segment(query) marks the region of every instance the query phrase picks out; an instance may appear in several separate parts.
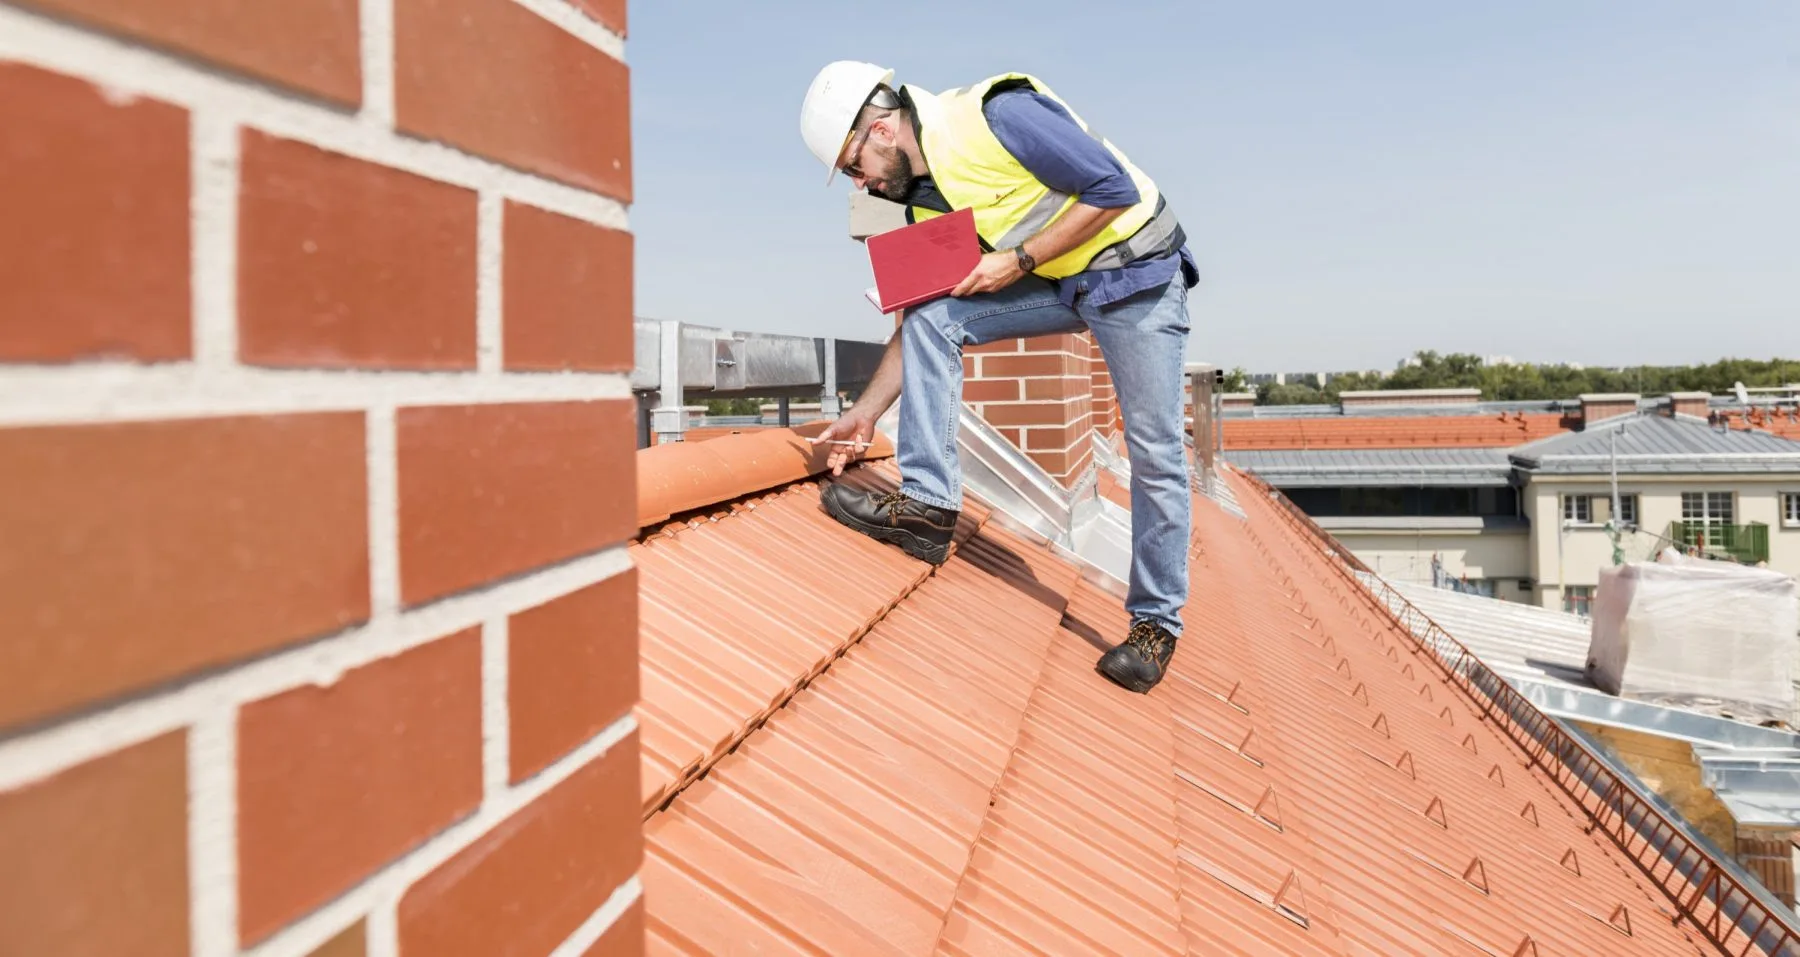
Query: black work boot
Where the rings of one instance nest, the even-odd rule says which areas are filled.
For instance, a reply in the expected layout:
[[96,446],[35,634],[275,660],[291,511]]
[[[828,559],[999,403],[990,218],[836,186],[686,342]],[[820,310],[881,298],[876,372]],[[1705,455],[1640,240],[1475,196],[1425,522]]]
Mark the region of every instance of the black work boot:
[[1147,619],[1134,622],[1125,640],[1106,652],[1099,660],[1096,667],[1101,674],[1128,690],[1139,693],[1147,693],[1162,679],[1174,652],[1177,639],[1156,622]]
[[959,512],[925,504],[897,492],[879,493],[859,490],[840,483],[831,483],[822,490],[821,499],[828,513],[841,523],[872,538],[898,546],[908,554],[934,565],[942,565],[946,560]]

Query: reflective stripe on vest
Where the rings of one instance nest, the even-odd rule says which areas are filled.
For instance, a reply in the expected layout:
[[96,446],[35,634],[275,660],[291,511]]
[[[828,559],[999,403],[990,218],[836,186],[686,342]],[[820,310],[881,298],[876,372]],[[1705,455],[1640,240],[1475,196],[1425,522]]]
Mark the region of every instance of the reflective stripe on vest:
[[[918,120],[919,144],[934,183],[953,209],[970,208],[975,212],[976,229],[986,245],[996,249],[1011,249],[1043,230],[1077,201],[1077,197],[1047,187],[1016,161],[993,134],[981,107],[988,93],[996,84],[1019,80],[1063,107],[1080,127],[1112,153],[1136,185],[1141,198],[1088,241],[1051,261],[1040,263],[1035,274],[1056,280],[1090,269],[1109,269],[1172,249],[1179,236],[1179,225],[1154,183],[1119,150],[1090,129],[1073,110],[1040,81],[1026,74],[1010,73],[940,94],[906,87]],[[911,218],[916,222],[942,213],[923,207],[911,207]]]

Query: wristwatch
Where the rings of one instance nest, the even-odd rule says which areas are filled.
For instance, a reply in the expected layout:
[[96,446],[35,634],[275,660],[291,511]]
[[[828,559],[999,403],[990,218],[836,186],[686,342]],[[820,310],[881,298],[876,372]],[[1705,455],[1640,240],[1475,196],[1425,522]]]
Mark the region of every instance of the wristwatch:
[[1030,273],[1036,269],[1037,263],[1033,257],[1025,251],[1023,244],[1014,248],[1015,255],[1019,266],[1023,272]]

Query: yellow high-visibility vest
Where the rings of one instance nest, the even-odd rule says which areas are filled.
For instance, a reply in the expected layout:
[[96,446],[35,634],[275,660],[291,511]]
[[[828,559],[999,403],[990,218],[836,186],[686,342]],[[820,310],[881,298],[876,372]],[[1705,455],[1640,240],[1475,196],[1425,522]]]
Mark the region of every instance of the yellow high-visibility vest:
[[[1090,240],[1051,261],[1039,262],[1034,274],[1051,279],[1065,278],[1089,269],[1113,268],[1167,247],[1178,226],[1154,182],[1112,144],[1093,132],[1072,108],[1035,77],[1021,73],[1006,73],[938,95],[909,85],[905,88],[919,122],[919,145],[934,183],[953,209],[972,208],[977,233],[991,249],[1013,249],[1061,216],[1079,197],[1052,189],[1038,180],[1006,150],[990,129],[982,109],[988,91],[1001,82],[1021,81],[1062,106],[1082,129],[1099,141],[1119,161],[1138,189],[1141,199]],[[908,208],[914,222],[940,215],[940,211],[915,206]]]

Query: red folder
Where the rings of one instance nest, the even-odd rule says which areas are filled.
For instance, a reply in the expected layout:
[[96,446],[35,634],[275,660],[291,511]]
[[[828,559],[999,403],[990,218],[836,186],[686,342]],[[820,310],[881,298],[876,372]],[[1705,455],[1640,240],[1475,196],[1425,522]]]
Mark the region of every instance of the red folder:
[[872,300],[882,312],[888,313],[945,295],[967,277],[979,262],[982,252],[974,226],[972,209],[965,208],[957,211],[869,237],[866,242],[876,284]]

